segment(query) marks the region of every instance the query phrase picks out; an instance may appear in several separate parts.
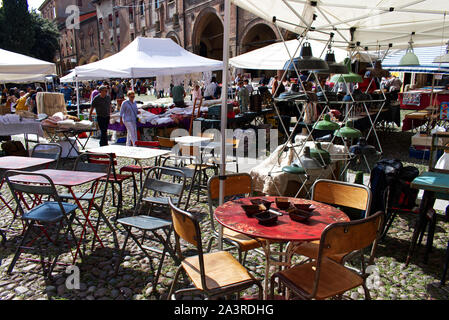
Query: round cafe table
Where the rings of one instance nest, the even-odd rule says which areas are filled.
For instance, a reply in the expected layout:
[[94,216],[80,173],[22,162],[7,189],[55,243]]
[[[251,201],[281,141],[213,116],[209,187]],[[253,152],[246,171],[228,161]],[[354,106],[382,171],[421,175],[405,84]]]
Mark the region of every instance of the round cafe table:
[[[275,203],[275,197],[255,197],[253,198],[245,198],[227,202],[217,208],[214,213],[215,218],[222,226],[256,239],[260,242],[266,256],[264,297],[266,298],[268,293],[269,273],[271,265],[284,266],[291,266],[290,260],[297,246],[303,242],[319,240],[324,229],[330,224],[338,222],[348,222],[350,219],[345,213],[338,209],[329,205],[310,200],[297,198],[288,198],[291,203],[303,204],[304,203],[312,204],[315,209],[312,213],[312,216],[305,222],[298,222],[291,220],[288,214],[284,210],[284,215],[278,217],[277,222],[271,225],[261,225],[256,218],[248,218],[241,206],[247,204],[251,204],[250,199],[264,199],[272,202],[271,209],[278,211],[282,211],[278,209]],[[273,243],[289,243],[285,252],[279,252],[271,251],[270,246]],[[274,255],[280,256],[278,260],[274,260],[270,257]]]

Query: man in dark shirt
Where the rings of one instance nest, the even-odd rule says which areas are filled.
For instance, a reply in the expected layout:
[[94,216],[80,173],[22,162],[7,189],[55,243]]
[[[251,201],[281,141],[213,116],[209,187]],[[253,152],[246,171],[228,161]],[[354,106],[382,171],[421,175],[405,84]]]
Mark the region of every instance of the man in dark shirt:
[[107,86],[100,86],[99,90],[100,92],[93,100],[91,106],[89,116],[89,120],[92,121],[92,112],[95,107],[97,118],[97,122],[101,133],[100,136],[100,146],[104,146],[108,145],[107,129],[110,121],[111,105],[111,98],[107,94]]

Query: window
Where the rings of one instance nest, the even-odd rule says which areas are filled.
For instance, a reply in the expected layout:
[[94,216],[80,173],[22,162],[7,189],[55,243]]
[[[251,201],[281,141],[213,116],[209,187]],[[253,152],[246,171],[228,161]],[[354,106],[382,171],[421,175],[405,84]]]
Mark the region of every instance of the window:
[[140,15],[144,15],[144,7],[145,9],[144,2],[142,1],[140,1],[140,6],[139,4],[140,10]]
[[155,7],[157,10],[160,6],[160,1],[159,0],[155,0]]
[[83,51],[85,48],[85,40],[84,35],[81,35],[80,38],[80,46]]
[[113,14],[109,14],[108,19],[109,28],[111,29],[113,27],[112,22],[113,22],[112,15]]
[[129,20],[130,24],[134,19],[133,10],[132,8],[129,8]]
[[89,35],[90,45],[92,48],[94,45],[94,37],[93,33]]
[[131,41],[133,41],[135,37],[133,32],[132,34],[131,32]]
[[120,18],[118,12],[115,13],[116,19],[116,23],[115,21],[116,27],[118,27],[120,26]]
[[77,5],[78,7],[82,7],[83,5],[83,1],[81,0],[77,0]]

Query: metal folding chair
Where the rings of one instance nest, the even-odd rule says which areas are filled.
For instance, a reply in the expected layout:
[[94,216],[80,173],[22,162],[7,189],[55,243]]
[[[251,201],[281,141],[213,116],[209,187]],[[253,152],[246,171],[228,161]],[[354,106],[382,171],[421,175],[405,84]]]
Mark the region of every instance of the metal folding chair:
[[[103,212],[104,205],[106,197],[107,190],[109,183],[109,178],[111,175],[111,171],[114,161],[112,154],[100,154],[96,153],[94,154],[87,152],[78,156],[73,167],[73,171],[95,172],[107,174],[104,185],[104,189],[102,193],[97,191],[95,194],[93,191],[97,182],[93,182],[88,192],[75,193],[76,198],[80,201],[86,201],[96,209],[98,216],[95,228],[96,232],[98,231],[100,220],[101,217],[113,234],[114,242],[115,245],[118,249],[118,242],[114,227],[111,224]],[[71,193],[60,193],[59,196],[63,201],[75,200]],[[91,157],[96,160],[99,155],[104,159],[110,159],[107,161],[101,161],[101,163],[91,163]],[[96,237],[93,237],[92,250],[94,248]],[[94,201],[101,199],[100,205]]]
[[[192,214],[176,207],[171,200],[169,200],[176,240],[176,248],[181,264],[177,271],[168,295],[168,299],[171,299],[173,291],[177,283],[180,274],[183,270],[192,281],[195,287],[193,288],[176,290],[175,295],[202,293],[210,297],[227,296],[242,291],[255,285],[259,288],[259,299],[262,299],[262,287],[259,281],[252,276],[228,251],[221,251],[203,254],[201,231],[199,223],[199,219]],[[186,258],[183,257],[180,246],[180,238],[197,248],[198,255]]]
[[[68,237],[69,232],[76,243],[76,238],[71,225],[75,216],[77,205],[62,202],[59,196],[52,180],[46,175],[22,171],[14,171],[12,170],[5,173],[5,179],[16,203],[22,220],[26,223],[23,237],[9,266],[7,273],[11,274],[16,263],[23,249],[30,249],[32,244],[43,234],[50,241],[56,244],[59,242],[59,234],[64,224],[66,225],[65,240],[70,244]],[[61,245],[58,245],[58,250],[52,263],[44,261],[42,245],[38,241],[39,250],[41,254],[41,260],[44,276],[51,278],[52,271],[62,250]],[[54,199],[54,201],[46,201],[28,210],[24,210],[22,203],[24,193],[40,199],[46,196],[50,199]],[[16,175],[37,176],[42,179],[42,184],[34,184],[12,181],[10,177]],[[45,225],[58,225],[55,240],[51,239],[48,233],[49,229],[45,227]],[[40,234],[29,243],[25,245],[34,227],[40,230]],[[51,265],[48,269],[44,268],[46,263]]]
[[31,153],[31,157],[40,158],[52,159],[56,162],[52,165],[52,169],[56,169],[58,168],[62,153],[62,148],[59,144],[55,143],[37,143],[33,148]]
[[[173,248],[170,243],[170,236],[172,232],[172,221],[157,218],[151,215],[153,205],[163,205],[167,207],[173,196],[175,202],[179,205],[181,200],[185,185],[185,174],[179,170],[161,167],[155,167],[148,171],[148,172],[139,197],[134,216],[122,218],[117,220],[126,230],[126,235],[115,269],[115,273],[117,274],[129,237],[131,237],[149,260],[152,272],[154,273],[153,258],[149,255],[148,251],[160,254],[160,261],[157,270],[153,279],[153,288],[155,288],[159,278],[166,253],[168,252],[176,263],[177,259]],[[163,251],[155,247],[150,247],[143,244],[145,240],[155,241],[163,245]],[[149,215],[140,215],[144,201],[150,204]],[[138,236],[132,232],[133,228],[143,232],[142,240],[139,241]],[[180,178],[181,182],[177,183],[174,178]],[[145,236],[148,231],[153,236]],[[145,195],[150,192],[150,196]]]

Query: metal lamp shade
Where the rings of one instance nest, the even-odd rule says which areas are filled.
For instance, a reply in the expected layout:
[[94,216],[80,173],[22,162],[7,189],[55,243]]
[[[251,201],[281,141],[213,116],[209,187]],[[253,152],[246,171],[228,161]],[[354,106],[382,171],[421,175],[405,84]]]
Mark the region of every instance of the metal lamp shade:
[[354,124],[353,121],[350,120],[346,122],[346,125],[335,133],[335,136],[339,137],[344,138],[352,139],[359,138],[363,135],[362,134],[360,130],[354,128]]
[[418,57],[416,56],[412,50],[407,50],[407,52],[401,59],[399,65],[402,66],[419,66],[420,64]]
[[313,57],[312,49],[311,46],[309,42],[305,42],[302,47],[301,50],[301,55],[302,59],[297,60],[296,65],[298,70],[317,71],[325,71],[329,69],[329,67],[327,63],[323,60],[318,58]]
[[360,137],[360,138],[357,144],[350,147],[349,150],[352,153],[358,155],[367,155],[376,154],[376,150],[374,146],[370,145],[368,145],[366,140],[364,137]]
[[336,63],[335,55],[333,51],[328,51],[326,55],[325,60],[329,67],[327,73],[332,74],[348,74],[349,72],[347,66],[342,63]]
[[432,62],[435,63],[449,63],[449,53],[446,54],[442,56],[436,57],[434,61]]
[[391,73],[387,70],[383,69],[382,64],[380,60],[376,60],[374,68],[367,68],[367,70],[371,73],[371,77],[381,78],[384,77],[388,77],[390,74]]
[[325,116],[324,114],[324,119],[315,123],[315,124],[313,127],[313,129],[317,130],[328,131],[334,131],[340,129],[340,125],[335,122],[331,121],[330,115],[326,114]]
[[351,71],[351,60],[347,57],[344,62],[345,72],[346,73],[343,73],[335,74],[330,80],[331,83],[339,83],[343,82],[350,83],[362,83],[363,81],[362,77],[359,75]]

